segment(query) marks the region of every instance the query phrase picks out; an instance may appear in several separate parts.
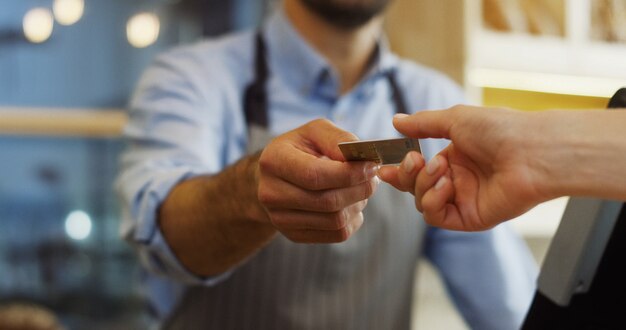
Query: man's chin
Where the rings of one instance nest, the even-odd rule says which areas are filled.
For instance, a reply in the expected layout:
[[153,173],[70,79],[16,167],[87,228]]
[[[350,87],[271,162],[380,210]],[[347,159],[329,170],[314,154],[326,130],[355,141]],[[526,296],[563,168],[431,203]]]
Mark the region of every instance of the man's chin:
[[382,13],[391,0],[364,0],[356,1],[334,0],[300,0],[307,8],[329,23],[339,28],[348,30],[357,28],[366,24],[375,17]]

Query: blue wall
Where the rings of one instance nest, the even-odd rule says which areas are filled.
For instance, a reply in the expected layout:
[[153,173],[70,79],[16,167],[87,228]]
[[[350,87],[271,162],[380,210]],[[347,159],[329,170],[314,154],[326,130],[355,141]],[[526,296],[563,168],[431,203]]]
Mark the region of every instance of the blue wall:
[[[37,45],[24,42],[16,42],[0,44],[0,105],[14,105],[56,107],[119,107],[124,105],[139,75],[155,54],[176,43],[179,38],[176,32],[180,25],[170,21],[170,15],[165,11],[160,12],[163,21],[161,35],[156,44],[144,49],[136,49],[130,46],[126,40],[125,30],[126,22],[133,14],[141,10],[168,8],[157,2],[118,0],[87,0],[85,14],[81,20],[72,26],[63,26],[55,24],[53,35],[47,42]],[[9,30],[21,30],[21,19],[28,9],[38,5],[49,5],[50,1],[20,0],[2,0],[0,15],[0,29]]]
[[[20,298],[43,303],[54,310],[70,328],[92,328],[97,324],[103,329],[123,325],[127,328],[142,328],[136,284],[137,264],[129,247],[118,238],[119,210],[111,187],[117,171],[117,157],[123,145],[119,139],[95,139],[6,136],[0,135],[0,304]],[[68,27],[55,24],[51,40],[39,45],[3,38],[9,31],[21,32],[22,18],[29,9],[38,6],[51,7],[52,0],[0,0],[0,112],[6,106],[57,108],[123,108],[141,73],[157,53],[181,43],[197,40],[204,34],[211,35],[224,30],[225,21],[227,30],[254,27],[266,8],[264,0],[234,0],[225,5],[226,0],[86,0],[85,14],[79,22]],[[144,49],[135,49],[126,42],[125,26],[128,19],[138,11],[154,10],[161,19],[161,34],[156,44]],[[92,235],[86,241],[74,242],[66,236],[63,226],[68,212],[77,209],[84,210],[92,217],[94,224]],[[204,12],[190,15],[189,11],[177,10],[176,3],[204,2]]]
[[[202,20],[222,20],[221,25],[229,24],[231,29],[247,28],[256,25],[267,5],[262,0],[234,0],[227,6],[217,4],[228,0],[85,0],[86,6],[83,18],[74,25],[66,26],[55,24],[52,36],[46,43],[37,45],[24,42],[0,42],[0,106],[12,105],[54,107],[123,107],[141,72],[156,54],[176,44],[202,38]],[[125,30],[127,19],[138,11],[155,11],[161,19],[161,34],[156,44],[144,49],[135,49],[127,43]],[[29,9],[38,6],[51,8],[52,0],[0,0],[0,33],[11,31],[21,32],[22,18]],[[181,15],[175,10],[181,6],[181,1],[185,3],[204,3],[202,8],[206,11],[193,19]],[[215,12],[230,9],[230,13]]]

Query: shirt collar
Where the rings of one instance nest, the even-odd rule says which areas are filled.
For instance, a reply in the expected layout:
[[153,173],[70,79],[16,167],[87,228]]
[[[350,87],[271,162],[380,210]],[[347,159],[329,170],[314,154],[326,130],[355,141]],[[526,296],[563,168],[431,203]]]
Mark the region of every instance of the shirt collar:
[[[288,19],[283,8],[279,7],[268,20],[263,30],[264,36],[267,41],[271,73],[280,76],[293,86],[302,94],[307,96],[317,94],[334,99],[338,98],[339,89],[338,76],[323,56],[304,40]],[[390,51],[385,37],[381,36],[377,46],[377,54],[373,64],[360,83],[382,77],[391,70],[395,70],[398,64],[398,59]]]

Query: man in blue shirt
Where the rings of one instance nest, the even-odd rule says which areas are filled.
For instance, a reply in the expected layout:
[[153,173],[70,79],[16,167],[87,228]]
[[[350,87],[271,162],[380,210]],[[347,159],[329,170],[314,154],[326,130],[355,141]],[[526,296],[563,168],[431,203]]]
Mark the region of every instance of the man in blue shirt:
[[[389,52],[382,36],[382,12],[390,0],[286,0],[258,32],[245,32],[176,49],[159,57],[141,81],[131,103],[130,122],[126,130],[129,146],[123,157],[117,188],[124,202],[123,236],[136,246],[143,264],[153,273],[146,278],[150,300],[165,328],[269,329],[409,329],[415,264],[422,253],[439,269],[453,299],[470,327],[478,329],[514,329],[520,324],[534,291],[535,267],[523,243],[505,226],[483,233],[461,233],[428,228],[415,212],[412,199],[387,185],[379,185],[375,163],[345,162],[337,147],[338,142],[379,138],[398,136],[390,121],[395,113],[410,113],[428,108],[443,108],[464,101],[460,89],[441,74],[397,58]],[[429,140],[421,144],[427,158],[446,146],[446,140]]]

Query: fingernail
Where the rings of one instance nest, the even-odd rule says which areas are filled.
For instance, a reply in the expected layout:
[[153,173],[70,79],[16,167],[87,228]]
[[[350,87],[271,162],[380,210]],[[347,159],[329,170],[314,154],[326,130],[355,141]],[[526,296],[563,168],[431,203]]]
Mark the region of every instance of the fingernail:
[[426,172],[429,176],[430,175],[434,174],[438,170],[440,163],[438,159],[438,157],[435,157],[427,164],[426,168]]
[[436,192],[437,191],[440,190],[446,183],[447,180],[445,176],[442,176],[437,182],[434,188]]
[[380,185],[381,181],[381,179],[377,176],[373,178],[373,186],[374,192],[379,185]]
[[374,165],[367,166],[365,170],[365,174],[367,179],[370,179],[377,176],[378,171],[380,166],[377,164],[371,163]]
[[415,163],[410,155],[411,154],[407,154],[404,160],[401,165],[405,173],[410,174],[413,170],[415,167]]
[[407,114],[402,113],[398,113],[393,116],[394,119],[398,119],[399,120],[403,119],[410,116]]

